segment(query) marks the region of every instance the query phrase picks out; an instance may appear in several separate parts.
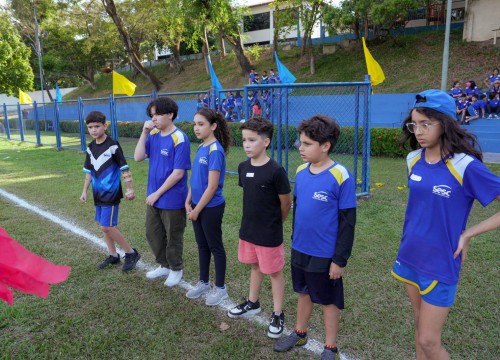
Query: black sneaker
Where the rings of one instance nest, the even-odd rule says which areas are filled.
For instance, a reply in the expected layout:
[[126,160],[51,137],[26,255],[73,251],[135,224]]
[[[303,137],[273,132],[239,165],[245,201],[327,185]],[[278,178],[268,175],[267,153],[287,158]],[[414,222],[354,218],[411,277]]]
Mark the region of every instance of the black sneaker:
[[237,318],[245,316],[251,316],[257,314],[261,312],[260,304],[258,300],[254,303],[249,300],[246,300],[246,301],[238,305],[232,309],[228,311],[228,316],[231,318]]
[[279,352],[285,352],[290,350],[296,346],[304,346],[307,342],[307,335],[303,336],[298,335],[294,330],[294,332],[276,342],[274,347],[274,351]]
[[271,338],[278,338],[282,335],[284,328],[284,314],[282,311],[280,315],[277,315],[274,311],[271,317],[267,335]]
[[140,258],[141,256],[136,249],[133,249],[134,251],[135,252],[130,254],[126,253],[125,256],[125,261],[122,270],[126,272],[130,271],[135,268],[136,264]]
[[109,265],[113,265],[121,263],[120,257],[119,253],[116,257],[111,255],[108,256],[98,267],[99,269],[103,269]]
[[320,360],[339,360],[340,358],[339,352],[337,347],[333,348],[326,348],[326,346],[321,354]]

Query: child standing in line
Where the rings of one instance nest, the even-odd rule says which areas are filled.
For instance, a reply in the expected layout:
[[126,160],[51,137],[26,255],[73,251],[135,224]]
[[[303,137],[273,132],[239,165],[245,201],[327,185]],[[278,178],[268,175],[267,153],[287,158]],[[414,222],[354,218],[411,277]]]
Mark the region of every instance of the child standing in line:
[[270,158],[266,152],[272,140],[273,126],[269,120],[262,118],[252,118],[241,125],[243,147],[249,159],[241,163],[238,168],[239,184],[243,189],[243,212],[239,234],[238,261],[251,265],[249,297],[245,302],[228,311],[228,317],[235,318],[250,316],[260,312],[259,295],[264,275],[269,275],[271,280],[273,299],[273,312],[268,329],[267,335],[272,338],[278,338],[282,335],[285,320],[282,308],[283,304],[285,283],[283,269],[285,262],[283,238],[283,224],[289,212],[291,205],[291,191],[288,177],[283,167]]
[[[185,209],[189,218],[192,222],[198,247],[199,259],[199,283],[185,294],[188,298],[195,299],[208,292],[205,304],[210,306],[217,305],[228,297],[227,289],[225,284],[226,262],[226,254],[223,243],[221,226],[225,207],[225,200],[222,193],[224,182],[226,166],[225,154],[228,152],[231,140],[229,127],[222,115],[211,109],[201,109],[194,117],[194,131],[197,138],[204,141],[198,148],[193,165],[190,187],[185,203]],[[214,258],[215,270],[215,285],[210,292],[209,273],[210,262],[212,254]]]
[[292,238],[292,251],[291,258],[293,287],[298,296],[296,330],[275,344],[274,350],[280,352],[288,351],[295,347],[306,344],[308,323],[315,303],[322,305],[326,339],[324,349],[321,355],[322,360],[339,359],[337,344],[340,310],[344,308],[343,273],[352,249],[356,216],[356,206],[355,181],[347,168],[331,159],[329,155],[337,142],[340,134],[340,127],[334,120],[322,115],[317,115],[300,123],[298,129],[301,144],[299,149],[301,157],[307,163],[297,167],[296,182],[294,189],[294,226]]
[[485,207],[495,199],[500,201],[500,178],[492,173],[482,162],[482,154],[477,145],[476,139],[454,121],[455,105],[449,95],[438,90],[427,90],[417,95],[413,109],[403,123],[403,144],[409,143],[412,150],[407,157],[409,195],[401,243],[392,273],[395,278],[403,282],[412,306],[414,315],[416,359],[450,359],[449,355],[441,343],[441,333],[450,309],[454,302],[461,266],[465,260],[471,238],[500,227],[500,212],[474,226],[466,228],[469,215],[475,198]]
[[95,220],[99,222],[108,248],[109,256],[98,266],[101,270],[110,265],[120,264],[121,260],[116,248],[117,243],[125,252],[125,261],[122,269],[126,272],[134,269],[141,256],[136,249],[132,248],[117,228],[118,222],[119,204],[123,195],[120,178],[122,173],[127,189],[125,196],[126,200],[133,200],[135,196],[132,184],[132,176],[119,143],[111,138],[105,133],[107,126],[105,115],[98,111],[91,111],[85,119],[88,131],[94,140],[88,145],[83,170],[86,174],[82,193],[80,199],[85,204],[87,200],[87,192],[91,182],[96,211]]
[[191,169],[190,156],[190,144],[187,135],[176,127],[173,122],[177,116],[178,106],[175,101],[168,97],[160,97],[150,102],[146,111],[152,120],[146,121],[143,126],[143,130],[135,149],[134,159],[139,162],[149,158],[149,164],[146,206],[146,238],[155,256],[156,261],[160,266],[156,269],[146,273],[147,279],[154,279],[160,277],[167,277],[165,285],[171,287],[176,285],[180,282],[183,272],[183,237],[186,224],[186,213],[184,207],[184,202],[187,195],[187,170]]

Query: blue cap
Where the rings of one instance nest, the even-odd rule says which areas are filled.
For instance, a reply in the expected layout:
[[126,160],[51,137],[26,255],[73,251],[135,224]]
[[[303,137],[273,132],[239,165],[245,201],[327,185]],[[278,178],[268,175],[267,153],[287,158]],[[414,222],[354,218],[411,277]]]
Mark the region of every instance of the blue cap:
[[446,115],[454,119],[456,115],[456,105],[454,100],[448,93],[438,90],[431,89],[422,92],[416,95],[416,100],[414,104],[413,108],[428,108],[433,109]]

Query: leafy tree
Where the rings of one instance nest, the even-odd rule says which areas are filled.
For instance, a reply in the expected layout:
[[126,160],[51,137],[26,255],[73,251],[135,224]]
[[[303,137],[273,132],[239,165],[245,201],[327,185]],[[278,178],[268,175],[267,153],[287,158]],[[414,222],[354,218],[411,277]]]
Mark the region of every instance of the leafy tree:
[[29,61],[31,50],[22,42],[21,37],[16,29],[10,21],[9,16],[6,12],[2,11],[0,14],[0,93],[4,93],[17,96],[19,88],[25,91],[33,89],[33,85],[34,75],[31,67]]
[[162,83],[153,73],[143,66],[139,51],[139,42],[131,35],[131,31],[126,27],[122,19],[118,14],[114,0],[101,0],[102,3],[107,13],[113,21],[119,34],[130,60],[131,64],[137,72],[141,73],[144,76],[152,83],[157,91],[161,88]]

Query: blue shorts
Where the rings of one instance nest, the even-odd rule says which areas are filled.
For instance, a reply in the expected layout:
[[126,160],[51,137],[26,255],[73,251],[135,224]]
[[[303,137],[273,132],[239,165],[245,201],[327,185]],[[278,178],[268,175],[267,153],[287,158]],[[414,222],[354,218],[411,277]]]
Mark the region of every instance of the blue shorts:
[[344,309],[344,295],[342,278],[334,280],[330,279],[328,271],[324,272],[308,272],[292,265],[291,267],[293,288],[295,292],[309,295],[313,303],[324,305],[334,305],[339,309]]
[[113,227],[118,225],[118,221],[119,205],[107,206],[100,206],[96,205],[95,207],[96,211],[95,216],[95,221],[99,222],[100,225],[106,227]]
[[403,265],[396,261],[392,270],[391,273],[395,278],[403,282],[414,286],[418,289],[423,300],[430,304],[441,307],[450,307],[453,305],[458,284],[447,284],[430,279],[418,274],[412,269],[407,266]]

